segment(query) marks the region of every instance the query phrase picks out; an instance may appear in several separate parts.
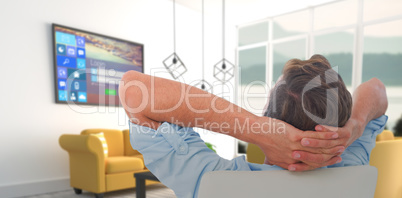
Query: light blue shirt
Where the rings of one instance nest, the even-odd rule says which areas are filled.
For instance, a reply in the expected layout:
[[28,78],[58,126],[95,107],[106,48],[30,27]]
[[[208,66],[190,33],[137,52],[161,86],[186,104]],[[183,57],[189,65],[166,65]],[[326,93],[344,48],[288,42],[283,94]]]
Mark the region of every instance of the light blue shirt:
[[[197,197],[199,185],[202,177],[204,173],[212,171],[224,170],[241,171],[254,171],[283,170],[283,168],[273,165],[248,163],[243,155],[232,160],[228,160],[224,159],[208,148],[200,137],[198,133],[191,128],[182,127],[169,123],[165,122],[156,130],[146,127],[133,124],[130,123],[130,140],[132,147],[143,154],[145,166],[165,185],[173,190],[177,197]],[[375,145],[376,136],[382,132],[387,121],[388,117],[384,115],[369,122],[364,131],[362,136],[351,144],[344,152],[341,156],[343,161],[328,168],[335,167],[364,165],[368,164],[371,151]]]

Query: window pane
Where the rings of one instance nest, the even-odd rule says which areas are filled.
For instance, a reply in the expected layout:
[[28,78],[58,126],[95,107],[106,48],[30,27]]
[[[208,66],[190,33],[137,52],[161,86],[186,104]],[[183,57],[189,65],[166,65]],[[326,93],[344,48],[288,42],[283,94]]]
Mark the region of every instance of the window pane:
[[351,86],[352,79],[353,61],[354,34],[354,30],[348,30],[350,31],[345,31],[328,34],[323,35],[315,36],[315,40],[314,53],[323,55],[327,58],[330,63],[332,67],[338,66],[338,72],[341,76],[347,86]]
[[304,60],[306,57],[305,58],[306,50],[306,41],[305,39],[301,39],[299,40],[291,41],[283,43],[281,43],[273,45],[273,81],[276,81],[280,75],[281,75],[284,64],[289,60],[295,58]]
[[268,39],[268,22],[263,22],[257,24],[240,28],[239,29],[239,41],[238,45],[241,46],[257,43],[267,41]]
[[362,75],[363,81],[366,81],[373,77],[377,77],[386,85],[389,104],[387,114],[389,116],[388,127],[392,128],[396,121],[402,114],[402,109],[400,108],[402,105],[402,80],[401,76],[402,72],[402,28],[402,20],[368,26],[364,30],[364,43],[363,66],[363,71]]
[[400,0],[365,0],[364,3],[364,21],[368,21],[382,18],[386,17],[390,17],[402,14],[402,1]]
[[292,36],[305,33],[309,31],[310,27],[309,18],[309,10],[304,10],[306,11],[302,11],[294,13],[288,14],[274,18],[273,25],[273,39],[284,38],[282,37]]
[[[314,9],[314,29],[317,30],[328,28],[332,28],[336,27],[349,25],[356,24],[358,7],[358,3],[357,0],[349,0],[347,1],[343,1],[322,6],[320,6]],[[339,13],[340,10],[342,10],[342,14]]]
[[239,94],[240,98],[240,105],[247,110],[255,114],[260,115],[262,114],[262,111],[266,101],[268,93],[267,89],[265,85],[266,79],[266,48],[264,47],[255,48],[246,50],[241,50],[239,53],[240,80]]
[[246,85],[256,80],[263,81],[265,82],[266,78],[265,79],[266,69],[266,48],[264,47],[259,47],[257,48],[250,49],[246,50],[243,50],[239,51],[239,63],[241,75],[240,78],[240,84],[242,85]]
[[390,22],[377,25],[368,26],[365,28],[363,66],[363,81],[368,80],[373,77],[376,77],[382,80],[386,85],[391,86],[402,86],[402,78],[400,77],[402,73],[402,29],[399,27],[402,27],[402,21],[397,21],[395,22]]

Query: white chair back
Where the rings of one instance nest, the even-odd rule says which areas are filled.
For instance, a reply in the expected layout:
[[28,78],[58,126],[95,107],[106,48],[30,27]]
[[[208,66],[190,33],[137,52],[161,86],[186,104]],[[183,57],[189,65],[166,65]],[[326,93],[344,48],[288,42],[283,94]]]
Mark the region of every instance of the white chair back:
[[268,171],[218,171],[205,173],[202,178],[199,191],[199,198],[222,198],[224,197],[237,198],[271,197],[276,198],[352,198],[366,198],[373,197],[375,192],[377,177],[377,168],[368,166],[357,166],[321,169],[303,172],[291,172],[286,170]]

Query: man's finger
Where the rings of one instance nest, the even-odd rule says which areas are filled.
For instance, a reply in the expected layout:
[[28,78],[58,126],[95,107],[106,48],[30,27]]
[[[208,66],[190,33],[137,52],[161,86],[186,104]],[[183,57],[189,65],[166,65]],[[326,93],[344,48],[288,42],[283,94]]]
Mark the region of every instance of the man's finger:
[[342,139],[330,140],[310,139],[312,138],[303,138],[301,141],[301,145],[305,147],[320,148],[332,148],[336,146],[342,146],[342,144],[344,141]]
[[305,171],[313,170],[319,167],[314,167],[308,164],[307,164],[300,162],[300,163],[288,165],[290,166],[288,167],[290,171],[300,172]]
[[340,129],[337,127],[335,127],[323,125],[317,125],[315,128],[316,131],[325,132],[325,131],[329,132],[328,131],[336,132]]
[[343,159],[339,156],[336,156],[334,157],[326,163],[326,166],[328,166],[336,164],[341,162],[342,160]]
[[288,166],[288,170],[290,171],[294,171],[298,172],[302,171],[306,171],[315,169],[315,167],[311,167],[311,166],[304,163],[295,163],[297,164],[292,164]]
[[312,165],[307,163],[299,163],[291,164],[288,166],[288,170],[293,171],[304,171],[311,170],[322,167],[327,166],[329,166],[338,163],[342,161],[341,157],[337,156],[335,156],[328,161],[322,164],[316,164]]
[[344,152],[345,148],[344,146],[336,146],[332,148],[314,148],[304,147],[297,150],[308,152],[314,154],[326,154],[333,155],[333,156],[342,154]]
[[306,131],[302,133],[301,138],[305,138],[320,139],[326,140],[335,139],[339,137],[339,134],[336,132],[327,132],[329,131],[323,132],[310,131]]
[[274,162],[266,160],[265,160],[264,164],[271,165],[275,165],[283,168],[286,169],[288,168],[289,164],[284,163]]
[[325,162],[330,160],[335,155],[321,154],[315,154],[307,152],[301,151],[294,151],[292,154],[293,159],[302,161],[306,163],[310,163],[321,164],[325,163]]

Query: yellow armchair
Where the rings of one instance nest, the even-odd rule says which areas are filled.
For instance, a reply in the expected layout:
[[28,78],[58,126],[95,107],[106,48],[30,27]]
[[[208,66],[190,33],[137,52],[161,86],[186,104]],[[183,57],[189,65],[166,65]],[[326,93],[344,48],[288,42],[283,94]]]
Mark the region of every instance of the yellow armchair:
[[246,158],[248,162],[252,163],[263,164],[265,160],[265,155],[261,149],[256,145],[251,143],[248,143],[247,149],[246,152]]
[[377,134],[376,141],[381,141],[394,140],[395,138],[393,132],[389,130],[384,130],[383,132],[378,135]]
[[[96,198],[101,198],[105,192],[107,192],[135,187],[135,179],[133,176],[134,173],[148,171],[144,165],[142,155],[131,147],[129,137],[129,130],[124,131],[109,129],[90,129],[82,131],[80,135],[74,134],[68,134],[62,135],[59,139],[60,146],[68,152],[70,165],[70,185],[73,187],[76,194],[80,194],[84,190],[95,193]],[[108,151],[107,157],[105,156],[101,140],[97,137],[89,134],[103,132],[107,143]],[[160,182],[151,181],[147,181],[147,185]]]
[[370,165],[375,166],[378,170],[378,176],[376,189],[375,194],[375,198],[398,198],[402,197],[402,144],[402,140],[394,140],[390,141],[384,141],[376,142],[376,146],[374,148],[371,153],[370,160]]

